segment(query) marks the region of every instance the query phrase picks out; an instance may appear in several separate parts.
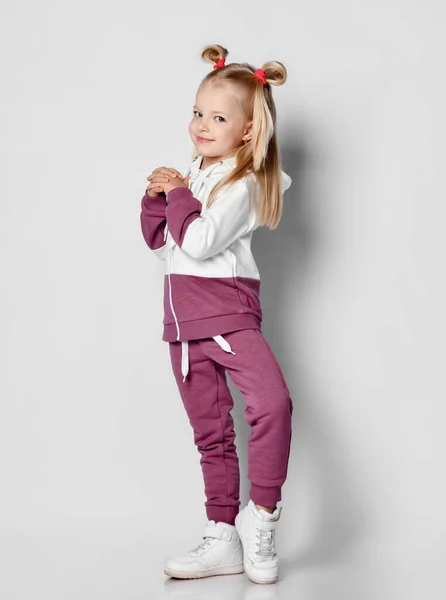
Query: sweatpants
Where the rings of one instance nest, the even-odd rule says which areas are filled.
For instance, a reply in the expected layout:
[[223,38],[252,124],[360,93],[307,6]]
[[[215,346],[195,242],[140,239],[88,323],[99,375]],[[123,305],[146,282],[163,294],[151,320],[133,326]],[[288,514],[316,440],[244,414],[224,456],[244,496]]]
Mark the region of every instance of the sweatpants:
[[256,504],[273,508],[282,498],[281,487],[286,480],[292,432],[291,423],[293,404],[282,370],[269,344],[259,329],[244,329],[205,339],[169,342],[170,353],[173,371],[183,403],[193,430],[194,442],[201,456],[200,461],[203,475],[207,518],[234,524],[240,505],[239,493],[240,483],[239,464],[235,442],[234,422],[230,412],[234,405],[226,378],[226,370],[233,384],[241,391],[245,404],[244,416],[251,429],[248,444],[248,470],[247,477],[250,482],[249,498]]

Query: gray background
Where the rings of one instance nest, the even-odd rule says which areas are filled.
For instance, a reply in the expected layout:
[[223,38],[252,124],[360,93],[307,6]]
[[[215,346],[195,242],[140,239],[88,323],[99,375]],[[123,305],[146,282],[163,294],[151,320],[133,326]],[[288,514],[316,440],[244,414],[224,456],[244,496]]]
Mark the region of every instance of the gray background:
[[[446,287],[444,273],[445,16],[443,2],[383,1],[246,2],[153,4],[139,1],[0,1],[1,99],[0,264],[0,407],[0,594],[6,598],[192,598],[201,600],[227,598],[375,599],[444,598],[443,569],[446,556],[444,454],[445,391],[444,356]],[[257,68],[273,58],[285,63],[290,77],[283,87],[274,89],[284,170],[294,178],[277,231],[257,230],[252,244],[262,278],[263,330],[282,366],[294,399],[293,444],[276,543],[283,570],[276,586],[254,585],[243,575],[182,583],[163,576],[164,559],[197,545],[205,525],[204,496],[198,451],[172,375],[167,344],[161,341],[163,265],[147,248],[140,232],[139,211],[148,173],[162,164],[184,170],[192,147],[187,129],[198,84],[212,67],[199,59],[203,46],[218,42],[229,49],[228,62],[250,62]],[[243,419],[243,398],[234,390],[238,448],[242,471],[242,502],[247,502],[246,447],[249,430]]]

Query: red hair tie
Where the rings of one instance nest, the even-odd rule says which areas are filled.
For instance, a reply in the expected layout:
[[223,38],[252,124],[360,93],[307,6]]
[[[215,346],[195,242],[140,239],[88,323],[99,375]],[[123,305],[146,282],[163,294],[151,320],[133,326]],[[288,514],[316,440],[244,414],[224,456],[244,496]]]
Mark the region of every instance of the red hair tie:
[[256,77],[262,81],[265,86],[267,84],[265,72],[261,69],[257,69],[254,74],[255,74]]
[[221,67],[225,66],[225,58],[220,58],[214,66],[213,69],[221,68]]

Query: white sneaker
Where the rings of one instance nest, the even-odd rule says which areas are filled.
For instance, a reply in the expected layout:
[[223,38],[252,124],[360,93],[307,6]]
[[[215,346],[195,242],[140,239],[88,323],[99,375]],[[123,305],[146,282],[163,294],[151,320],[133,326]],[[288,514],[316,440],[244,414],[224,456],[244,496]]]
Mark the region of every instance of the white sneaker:
[[202,541],[185,555],[180,557],[169,559],[165,566],[164,572],[167,576],[183,579],[201,578],[218,575],[236,574],[244,572],[243,559],[243,549],[235,527],[227,523],[209,520],[204,532]]
[[247,505],[236,515],[235,526],[243,546],[244,562],[244,568],[247,575],[252,581],[261,584],[275,583],[279,576],[279,562],[275,548],[275,530],[283,507],[277,507],[272,514],[262,509],[258,510],[254,502],[250,499]]

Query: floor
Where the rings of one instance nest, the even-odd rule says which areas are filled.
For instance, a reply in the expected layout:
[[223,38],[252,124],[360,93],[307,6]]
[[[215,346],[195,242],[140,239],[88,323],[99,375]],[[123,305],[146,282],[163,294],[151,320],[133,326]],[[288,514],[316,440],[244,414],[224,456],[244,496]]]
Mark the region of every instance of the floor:
[[393,558],[377,555],[372,559],[353,554],[340,560],[322,558],[319,565],[316,556],[309,562],[302,556],[300,561],[279,554],[281,562],[280,580],[275,584],[261,585],[253,583],[244,574],[185,581],[169,578],[163,574],[163,560],[169,553],[171,542],[137,528],[133,530],[127,526],[120,529],[103,528],[3,531],[0,537],[0,558],[1,562],[0,597],[6,600],[57,600],[124,600],[128,599],[235,600],[322,600],[326,599],[355,600],[408,600],[426,597],[433,599],[446,597],[442,573],[443,563],[427,553],[418,556]]

